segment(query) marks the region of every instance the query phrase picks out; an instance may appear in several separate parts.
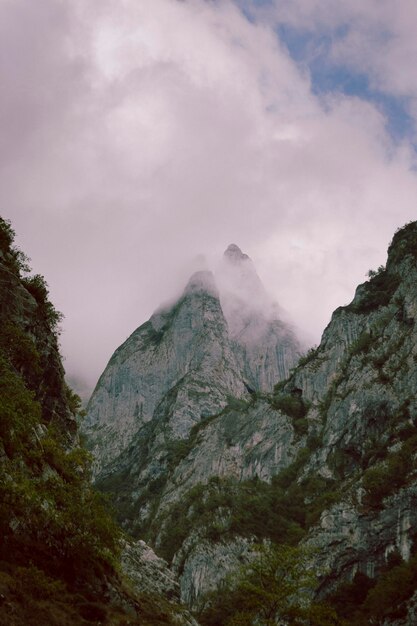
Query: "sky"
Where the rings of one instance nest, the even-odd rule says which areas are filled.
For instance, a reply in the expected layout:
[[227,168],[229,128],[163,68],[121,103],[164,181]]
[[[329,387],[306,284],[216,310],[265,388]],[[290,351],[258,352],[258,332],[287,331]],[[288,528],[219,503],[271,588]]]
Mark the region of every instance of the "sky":
[[387,247],[396,229],[417,217],[417,71],[417,3],[409,0],[168,0],[0,0],[0,212],[15,227],[17,245],[30,257],[33,270],[46,276],[53,304],[64,314],[60,346],[68,376],[80,391],[93,387],[115,348],[162,303],[178,295],[203,254],[212,265],[230,243],[235,243],[254,260],[262,281],[309,343],[317,344],[334,308],[349,302],[369,270],[385,263]]

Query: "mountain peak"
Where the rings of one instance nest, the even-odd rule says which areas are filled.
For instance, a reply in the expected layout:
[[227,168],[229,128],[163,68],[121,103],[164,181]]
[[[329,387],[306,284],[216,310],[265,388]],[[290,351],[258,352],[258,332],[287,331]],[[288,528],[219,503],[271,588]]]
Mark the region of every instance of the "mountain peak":
[[397,230],[388,249],[387,270],[391,269],[394,265],[394,269],[407,255],[417,259],[417,221],[411,221],[402,228]]
[[228,247],[224,253],[224,257],[233,262],[238,262],[246,260],[250,259],[248,258],[250,257],[246,254],[242,253],[241,249],[237,245],[232,243]]
[[184,292],[185,294],[198,293],[204,292],[209,294],[217,298],[218,296],[218,291],[215,282],[214,277],[212,272],[207,270],[202,270],[194,273],[189,280]]

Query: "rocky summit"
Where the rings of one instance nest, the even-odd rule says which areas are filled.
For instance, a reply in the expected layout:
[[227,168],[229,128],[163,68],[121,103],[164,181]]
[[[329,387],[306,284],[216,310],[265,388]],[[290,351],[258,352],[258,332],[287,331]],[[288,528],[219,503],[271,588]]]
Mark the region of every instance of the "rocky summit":
[[274,384],[287,376],[300,355],[300,346],[292,329],[278,318],[278,306],[269,297],[260,280],[250,259],[235,245],[230,245],[215,276],[209,271],[196,272],[190,279],[181,296],[172,306],[156,311],[149,321],[138,328],[114,354],[99,381],[89,403],[84,428],[96,461],[96,473],[99,479],[131,464],[131,456],[137,456],[142,441],[148,450],[146,459],[141,448],[139,474],[135,473],[135,493],[167,469],[167,449],[174,442],[184,442],[201,422],[221,411],[232,402],[246,402],[259,391],[272,391]]
[[[269,298],[249,257],[233,244],[229,246],[214,276],[204,271],[192,276],[182,295],[172,306],[159,310],[114,353],[91,398],[83,429],[95,458],[95,485],[111,495],[119,522],[134,537],[145,540],[168,563],[179,584],[181,599],[198,614],[200,624],[263,624],[267,604],[275,624],[415,625],[417,608],[417,274],[417,221],[397,231],[389,248],[386,266],[370,272],[368,280],[358,287],[351,304],[336,309],[319,345],[299,358],[300,346],[292,330],[281,320],[279,307]],[[292,592],[280,597],[277,573],[284,568],[288,580],[308,554],[308,564],[298,570]],[[268,599],[253,576],[263,558],[263,572],[273,572]],[[291,601],[308,586],[300,571],[315,573],[309,600]]]

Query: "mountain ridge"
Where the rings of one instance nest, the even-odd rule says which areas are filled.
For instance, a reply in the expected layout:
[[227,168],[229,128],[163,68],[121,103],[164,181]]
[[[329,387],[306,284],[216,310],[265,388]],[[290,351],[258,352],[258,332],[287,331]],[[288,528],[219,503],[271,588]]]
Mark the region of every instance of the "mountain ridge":
[[[395,234],[388,253],[387,265],[370,274],[370,279],[358,287],[351,303],[335,311],[318,347],[302,357],[291,373],[266,391],[245,374],[246,393],[227,398],[224,405],[213,406],[211,415],[198,419],[180,441],[168,439],[165,420],[171,408],[163,403],[159,407],[158,427],[144,434],[142,443],[133,443],[125,459],[98,482],[99,488],[114,494],[120,521],[134,534],[143,535],[168,560],[179,577],[183,601],[202,612],[201,621],[208,624],[210,609],[206,599],[239,564],[249,558],[253,541],[298,543],[301,539],[319,548],[317,567],[326,566],[331,574],[321,577],[319,594],[326,597],[350,623],[365,623],[372,611],[381,616],[379,624],[412,624],[411,592],[406,598],[396,589],[392,596],[405,615],[403,622],[393,621],[385,601],[378,610],[373,599],[382,585],[388,585],[391,554],[399,556],[395,566],[412,575],[414,542],[417,521],[409,508],[415,497],[413,454],[417,445],[417,408],[416,404],[417,358],[416,320],[417,316],[417,223],[410,223]],[[353,594],[358,575],[364,577],[366,593],[350,616],[338,604],[338,588]],[[151,441],[158,442],[152,453],[159,461],[138,483],[137,467],[144,463],[150,468],[147,446]],[[248,343],[240,343],[240,352],[231,348],[241,365],[246,360]],[[237,321],[252,316],[254,307],[249,307]],[[239,268],[241,251],[231,248]],[[235,294],[231,309],[239,309],[239,296]]]

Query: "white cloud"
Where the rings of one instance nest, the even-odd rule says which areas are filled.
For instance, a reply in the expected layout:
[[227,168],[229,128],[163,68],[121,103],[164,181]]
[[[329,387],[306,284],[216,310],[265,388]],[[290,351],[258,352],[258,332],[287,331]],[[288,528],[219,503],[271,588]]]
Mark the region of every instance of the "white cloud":
[[[355,70],[367,74],[373,88],[397,96],[414,99],[417,97],[417,78],[413,61],[417,54],[417,6],[414,0],[350,0],[346,3],[335,0],[276,0],[262,12],[267,21],[275,20],[301,31],[328,35],[330,39],[329,60],[349,66]],[[316,45],[320,48],[320,39]]]
[[[385,120],[372,104],[335,94],[318,99],[312,92],[308,73],[293,62],[267,22],[251,23],[233,2],[101,0],[86,2],[44,0],[38,14],[28,0],[0,4],[0,21],[12,35],[0,41],[0,57],[9,59],[0,68],[6,89],[0,94],[0,111],[6,122],[6,141],[0,148],[0,193],[5,215],[13,220],[20,245],[32,257],[34,269],[46,275],[55,304],[66,314],[62,341],[68,372],[95,381],[114,348],[162,302],[182,289],[195,256],[202,252],[213,258],[233,241],[254,258],[269,287],[300,326],[304,327],[317,339],[333,308],[348,300],[369,267],[381,264],[394,229],[414,216],[417,193],[417,182],[408,145],[394,146],[385,128]],[[311,16],[326,16],[327,2],[282,4],[296,24]],[[26,10],[36,19],[36,37]],[[333,54],[349,54],[335,48]]]

